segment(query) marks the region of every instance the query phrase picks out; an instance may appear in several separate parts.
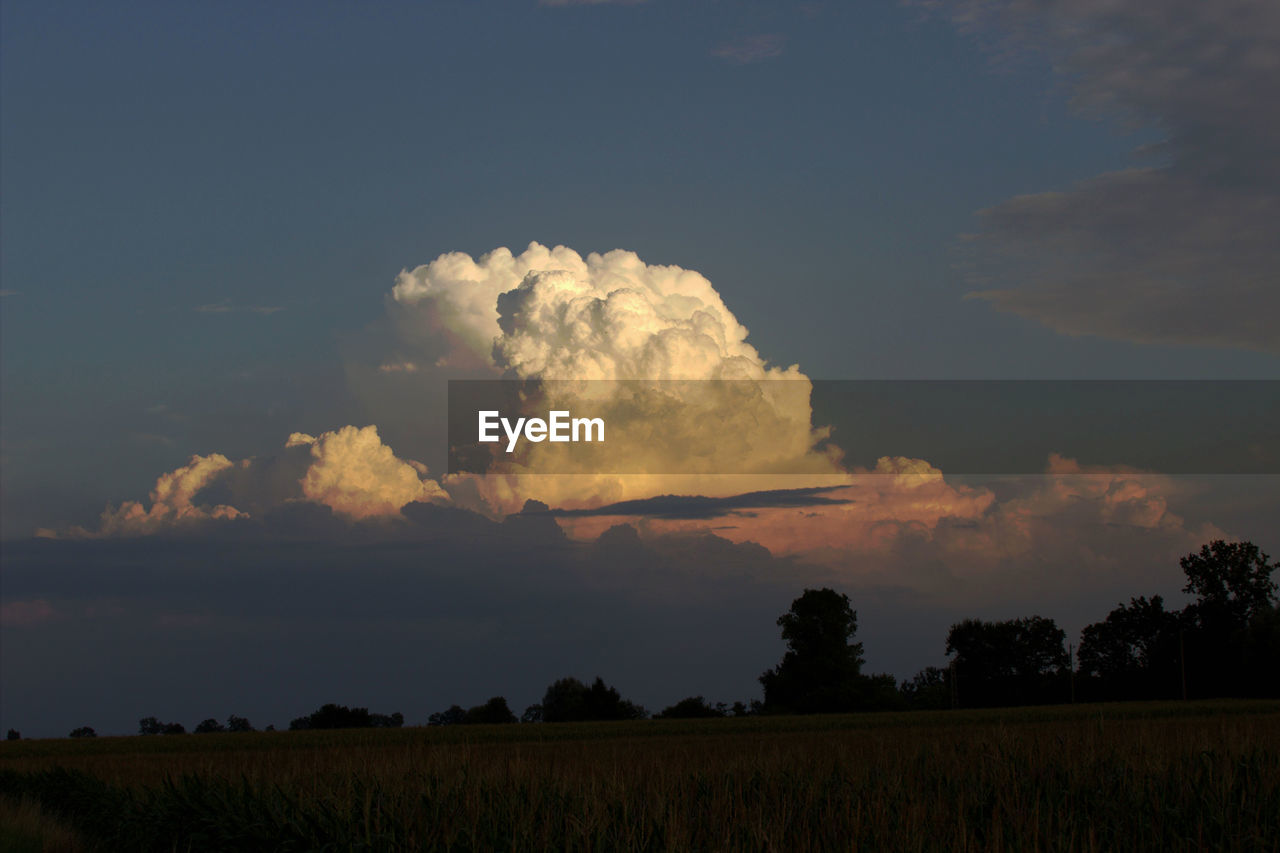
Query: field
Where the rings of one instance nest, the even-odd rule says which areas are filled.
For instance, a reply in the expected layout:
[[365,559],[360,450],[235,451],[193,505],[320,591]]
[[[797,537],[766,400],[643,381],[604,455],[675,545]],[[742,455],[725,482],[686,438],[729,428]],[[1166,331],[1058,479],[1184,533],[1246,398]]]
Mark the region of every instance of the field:
[[5,844],[22,850],[20,836],[48,839],[50,849],[169,850],[1059,850],[1280,850],[1280,702],[1217,702],[1066,706],[1007,710],[582,724],[558,724],[165,736],[12,742],[0,745],[0,792],[11,825]]

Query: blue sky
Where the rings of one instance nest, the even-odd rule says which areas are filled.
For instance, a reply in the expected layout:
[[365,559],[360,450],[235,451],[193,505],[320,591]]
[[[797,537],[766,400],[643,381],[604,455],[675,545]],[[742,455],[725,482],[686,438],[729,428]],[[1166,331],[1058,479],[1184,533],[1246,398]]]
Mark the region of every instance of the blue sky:
[[[562,244],[585,254],[619,248],[705,274],[766,360],[820,378],[1278,378],[1275,313],[1278,120],[1266,116],[1277,86],[1246,58],[1273,49],[1280,28],[1264,4],[1232,0],[1229,14],[1181,0],[1157,11],[1137,2],[1105,15],[1087,1],[924,4],[689,0],[542,4],[535,1],[394,3],[91,3],[7,1],[0,9],[0,117],[2,538],[25,539],[38,527],[93,524],[106,504],[144,497],[160,474],[215,450],[235,459],[278,453],[287,435],[377,422],[396,451],[413,450],[412,421],[392,418],[362,383],[365,355],[384,334],[396,275],[447,253]],[[1256,536],[1265,531],[1257,501],[1231,503],[1216,517],[1198,491],[1188,499],[1209,522]],[[1070,36],[1080,32],[1112,48],[1084,52]],[[753,598],[767,611],[788,595],[773,591]],[[895,657],[893,666],[916,666],[920,652]],[[1227,43],[1232,62],[1211,59]]]
[[[562,243],[584,252],[629,248],[651,263],[677,263],[709,276],[767,359],[828,378],[1272,376],[1276,358],[1218,348],[1179,348],[1070,337],[963,297],[971,288],[955,265],[964,234],[977,230],[976,212],[1016,195],[1054,190],[1134,163],[1133,149],[1160,134],[1082,117],[1067,104],[1072,91],[1044,54],[1001,61],[945,18],[894,4],[654,3],[549,7],[532,2],[384,4],[160,4],[6,3],[3,12],[3,287],[3,366],[8,537],[37,521],[10,512],[15,499],[78,518],[115,496],[84,482],[84,467],[108,456],[112,482],[135,494],[153,469],[210,447],[211,434],[148,450],[129,434],[163,434],[157,406],[229,421],[217,431],[231,449],[250,454],[291,415],[290,429],[315,429],[352,419],[342,391],[337,340],[378,317],[394,274],[447,252]],[[716,54],[763,39],[777,54],[742,63]]]

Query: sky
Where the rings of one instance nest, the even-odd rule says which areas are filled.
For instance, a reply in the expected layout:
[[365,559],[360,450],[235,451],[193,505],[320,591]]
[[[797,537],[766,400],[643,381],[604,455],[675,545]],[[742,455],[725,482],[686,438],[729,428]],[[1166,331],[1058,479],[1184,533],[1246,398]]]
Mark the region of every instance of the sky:
[[[671,445],[649,445],[655,414],[604,400],[624,428],[605,452],[635,464],[484,478],[447,475],[447,379],[790,379],[801,390],[828,380],[1275,380],[1280,377],[1280,200],[1280,12],[1269,2],[948,0],[871,4],[680,0],[549,2],[87,4],[10,0],[0,7],[0,680],[0,726],[53,737],[81,724],[124,734],[144,715],[195,721],[235,713],[278,725],[329,700],[403,713],[410,722],[500,693],[523,707],[556,677],[601,675],[653,711],[695,692],[725,702],[759,696],[755,677],[782,655],[774,619],[805,586],[829,585],[851,594],[871,669],[903,677],[942,661],[946,626],[963,617],[1053,616],[1071,635],[1133,594],[1180,596],[1177,558],[1212,538],[1248,538],[1274,554],[1280,486],[1274,473],[1139,471],[1132,460],[1092,458],[1097,441],[1042,447],[1043,467],[1016,477],[960,473],[892,446],[854,446],[855,423],[825,419],[815,399],[682,399]],[[743,445],[708,438],[710,422],[761,430]],[[655,501],[665,495],[707,498],[696,512]],[[963,432],[946,415],[925,426],[939,437]]]

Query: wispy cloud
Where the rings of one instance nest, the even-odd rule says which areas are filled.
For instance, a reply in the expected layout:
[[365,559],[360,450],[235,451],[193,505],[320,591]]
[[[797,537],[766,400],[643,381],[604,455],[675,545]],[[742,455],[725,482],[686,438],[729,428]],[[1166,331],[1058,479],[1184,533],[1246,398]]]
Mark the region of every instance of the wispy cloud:
[[1159,155],[1158,165],[1101,174],[1065,190],[1014,197],[980,213],[981,231],[968,242],[972,297],[990,302],[996,309],[1031,318],[1061,333],[1148,343],[1211,345],[1280,352],[1280,337],[1273,319],[1280,310],[1275,271],[1280,267],[1280,246],[1274,225],[1280,215],[1280,113],[1273,108],[1280,96],[1275,45],[1280,37],[1280,5],[1242,0],[1169,0],[1163,3],[1086,0],[955,0],[926,4],[945,11],[962,31],[990,44],[998,56],[1013,61],[1028,51],[1045,54],[1069,77],[1074,105],[1084,113],[1162,129],[1165,141],[1140,153]]
[[747,36],[722,44],[711,51],[712,56],[736,64],[748,64],[760,62],[775,58],[783,54],[786,40],[785,36],[779,33],[769,33]]
[[19,291],[7,289],[0,289],[0,297],[5,297],[21,295]]
[[218,303],[211,303],[198,306],[195,310],[200,313],[224,314],[229,313],[252,313],[264,315],[269,315],[284,310],[282,306],[244,305],[235,305],[226,300]]

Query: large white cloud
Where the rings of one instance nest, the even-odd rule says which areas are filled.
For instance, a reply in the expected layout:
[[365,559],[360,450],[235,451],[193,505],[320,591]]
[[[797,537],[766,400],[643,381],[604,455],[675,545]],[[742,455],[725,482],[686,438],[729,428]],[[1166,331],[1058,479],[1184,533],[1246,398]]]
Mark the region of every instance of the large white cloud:
[[[515,378],[583,381],[550,386],[548,405],[601,417],[610,426],[605,444],[593,447],[541,444],[503,477],[446,479],[445,484],[455,495],[475,491],[492,510],[513,511],[532,498],[556,506],[584,506],[669,493],[721,495],[778,486],[778,472],[795,474],[789,485],[829,485],[847,480],[833,448],[816,449],[827,433],[812,424],[809,379],[796,367],[769,366],[747,339],[748,333],[704,275],[678,266],[647,264],[632,252],[620,250],[584,256],[561,245],[550,249],[535,242],[518,255],[503,247],[477,258],[454,252],[400,275],[392,292],[393,304],[408,312],[398,323],[412,343],[414,321],[444,334],[453,346],[448,363],[485,363],[494,374]],[[661,419],[663,438],[654,437],[653,425]]]
[[397,305],[425,307],[429,320],[452,338],[456,350],[463,349],[496,369],[513,371],[517,376],[556,379],[692,379],[801,378],[798,369],[766,368],[756,349],[746,342],[747,330],[735,318],[709,280],[697,272],[674,265],[648,265],[633,252],[618,250],[585,256],[563,246],[549,248],[534,242],[518,255],[501,247],[477,258],[454,252],[399,275],[391,294]]

